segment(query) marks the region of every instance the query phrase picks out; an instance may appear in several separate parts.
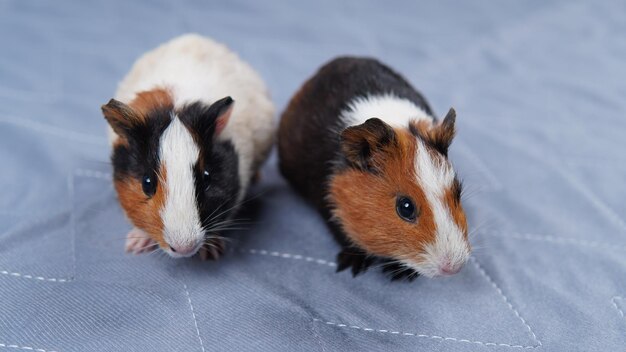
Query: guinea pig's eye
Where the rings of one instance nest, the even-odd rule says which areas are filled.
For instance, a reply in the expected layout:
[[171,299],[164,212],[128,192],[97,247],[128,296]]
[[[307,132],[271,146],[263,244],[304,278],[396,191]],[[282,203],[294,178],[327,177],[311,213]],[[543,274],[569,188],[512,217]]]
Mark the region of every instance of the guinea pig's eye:
[[414,222],[417,217],[417,209],[413,200],[405,196],[401,196],[396,199],[396,210],[398,215],[404,220],[410,222]]
[[143,191],[147,196],[151,197],[156,191],[156,179],[154,176],[150,175],[145,175],[142,180],[142,187]]
[[210,180],[210,171],[209,173],[208,169],[205,169],[202,174],[202,178],[203,182],[208,183]]

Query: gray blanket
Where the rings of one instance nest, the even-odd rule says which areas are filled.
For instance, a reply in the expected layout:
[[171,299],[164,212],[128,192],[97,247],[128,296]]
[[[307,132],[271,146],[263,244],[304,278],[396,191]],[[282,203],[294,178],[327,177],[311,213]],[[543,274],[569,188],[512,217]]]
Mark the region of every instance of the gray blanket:
[[[614,351],[626,349],[626,117],[626,7],[622,1],[471,1],[403,2],[323,0],[305,3],[266,1],[193,2],[133,1],[75,2],[0,0],[0,350],[71,351]],[[469,191],[465,200],[475,251],[470,262],[456,277],[392,283],[377,269],[355,279],[347,272],[336,274],[334,258],[338,249],[318,214],[291,190],[277,171],[275,154],[264,169],[261,182],[252,190],[244,215],[255,222],[246,230],[231,234],[230,250],[222,261],[172,260],[161,254],[134,256],[123,253],[124,236],[130,227],[121,211],[111,185],[105,129],[99,106],[111,97],[117,84],[139,55],[166,40],[188,31],[203,33],[227,44],[255,67],[265,79],[280,111],[301,83],[324,62],[340,54],[375,56],[403,73],[428,98],[439,114],[454,106],[458,113],[459,133],[450,154]]]

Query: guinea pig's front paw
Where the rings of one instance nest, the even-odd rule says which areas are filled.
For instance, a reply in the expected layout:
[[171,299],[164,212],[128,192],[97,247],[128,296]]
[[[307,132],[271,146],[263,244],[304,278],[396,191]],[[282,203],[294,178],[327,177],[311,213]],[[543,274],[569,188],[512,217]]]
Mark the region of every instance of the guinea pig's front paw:
[[202,261],[211,260],[216,260],[220,258],[223,254],[225,249],[225,245],[224,241],[220,238],[216,237],[211,237],[205,241],[205,244],[200,248],[199,253],[199,257]]
[[127,235],[125,247],[125,252],[131,252],[134,254],[139,254],[145,252],[154,250],[157,243],[144,231],[138,228],[133,228]]
[[360,249],[353,247],[345,247],[337,256],[337,272],[342,271],[350,267],[354,278],[361,273],[365,272],[374,262],[375,258],[367,255],[365,252]]
[[416,271],[401,264],[396,261],[390,260],[383,264],[382,268],[383,272],[389,276],[392,281],[401,280],[405,280],[412,281],[420,275]]

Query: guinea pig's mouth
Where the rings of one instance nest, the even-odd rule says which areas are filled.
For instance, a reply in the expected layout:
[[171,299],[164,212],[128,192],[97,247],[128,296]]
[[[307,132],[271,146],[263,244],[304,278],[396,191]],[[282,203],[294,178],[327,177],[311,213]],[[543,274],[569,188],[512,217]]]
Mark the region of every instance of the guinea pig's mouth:
[[200,241],[195,244],[191,245],[177,245],[167,244],[169,248],[162,248],[170,257],[175,258],[185,258],[190,257],[194,255],[199,251],[202,246],[204,242]]
[[436,250],[436,246],[427,246],[424,252],[416,256],[415,259],[402,260],[401,262],[408,267],[416,271],[421,275],[429,278],[450,276],[456,274],[461,270],[465,263],[469,259],[470,251],[465,245],[463,248],[458,248],[454,251],[442,252]]

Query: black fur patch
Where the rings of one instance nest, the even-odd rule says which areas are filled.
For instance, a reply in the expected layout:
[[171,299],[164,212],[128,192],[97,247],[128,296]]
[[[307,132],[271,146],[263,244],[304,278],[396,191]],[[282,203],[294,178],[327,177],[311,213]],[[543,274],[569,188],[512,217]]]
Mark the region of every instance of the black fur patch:
[[[238,167],[238,156],[231,141],[218,141],[213,136],[215,129],[215,120],[224,109],[217,109],[202,103],[198,102],[181,107],[174,112],[192,135],[200,150],[200,158],[194,166],[194,178],[198,208],[203,226],[207,227],[224,219],[236,209],[235,203],[240,190]],[[168,109],[156,109],[147,115],[144,123],[135,125],[125,133],[128,146],[120,144],[115,147],[111,157],[114,170],[114,176],[118,181],[130,177],[140,180],[147,174],[153,176],[160,168],[159,152],[161,136],[171,122],[172,111]],[[208,177],[203,174],[205,170],[209,172]]]
[[392,281],[400,281],[404,280],[408,281],[412,281],[419,276],[418,272],[410,268],[406,267],[394,260],[390,259],[381,259],[382,264],[383,272],[389,276]]
[[194,166],[194,174],[196,190],[196,197],[202,225],[210,231],[218,227],[220,221],[224,220],[232,213],[236,211],[236,203],[240,188],[238,164],[238,156],[231,141],[218,141],[215,135],[216,123],[217,118],[232,104],[233,100],[229,96],[209,106],[199,102],[187,105],[178,110],[177,115],[193,136],[200,149],[199,159]]
[[342,154],[350,165],[361,170],[375,173],[379,171],[374,169],[370,159],[377,153],[382,152],[383,148],[396,141],[396,134],[392,127],[391,127],[381,120],[377,118],[371,118],[359,125],[349,127],[342,131],[341,136],[341,144]]
[[114,148],[111,157],[114,170],[114,176],[116,180],[121,180],[127,177],[133,177],[140,181],[146,175],[152,176],[155,182],[159,182],[155,176],[159,169],[159,143],[162,133],[170,125],[170,111],[165,109],[158,109],[150,112],[144,122],[140,124],[135,124],[125,131],[125,138],[129,145],[119,144]]
[[[315,205],[325,219],[336,239],[343,248],[338,257],[338,271],[351,267],[354,276],[364,271],[378,259],[366,254],[362,249],[354,248],[341,228],[332,218],[332,202],[328,203],[328,181],[334,174],[354,166],[341,150],[341,132],[347,127],[346,122],[341,120],[340,114],[349,108],[349,103],[360,97],[391,94],[409,100],[432,116],[432,111],[425,98],[400,75],[385,65],[374,59],[349,57],[341,57],[333,60],[321,67],[317,73],[307,81],[298,93],[293,97],[281,118],[278,145],[281,172],[296,190]],[[355,154],[358,163],[363,163],[371,153],[373,145],[368,144],[359,145],[359,153]],[[386,143],[385,138],[381,138],[380,143]]]

